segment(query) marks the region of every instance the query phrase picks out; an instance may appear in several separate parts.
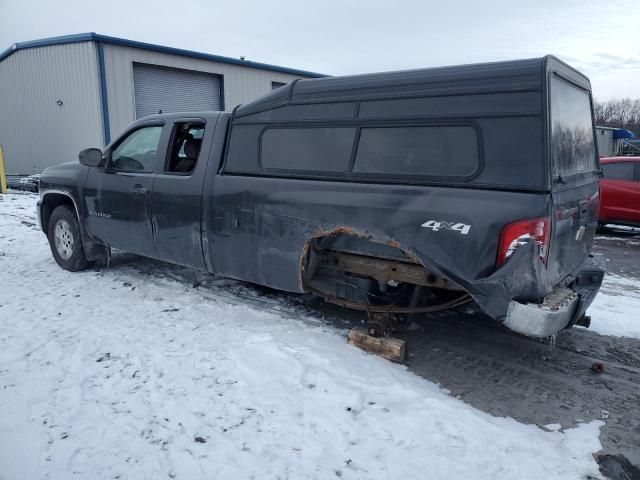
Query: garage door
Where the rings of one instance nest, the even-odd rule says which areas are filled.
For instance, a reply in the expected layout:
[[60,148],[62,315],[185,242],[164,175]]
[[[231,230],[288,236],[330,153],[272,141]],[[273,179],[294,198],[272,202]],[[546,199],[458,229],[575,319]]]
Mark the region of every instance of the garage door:
[[214,75],[191,71],[160,67],[134,63],[133,70],[135,97],[136,118],[158,113],[160,110],[164,113],[187,111],[214,110],[221,110],[220,93],[220,77]]

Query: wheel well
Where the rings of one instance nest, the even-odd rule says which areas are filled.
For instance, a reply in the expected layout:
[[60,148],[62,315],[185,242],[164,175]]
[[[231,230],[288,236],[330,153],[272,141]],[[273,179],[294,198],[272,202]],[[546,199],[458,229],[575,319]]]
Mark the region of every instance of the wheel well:
[[41,206],[41,215],[42,229],[46,235],[48,232],[48,226],[50,217],[52,213],[58,206],[65,205],[69,205],[76,213],[75,206],[71,198],[65,194],[57,193],[47,193],[43,198]]
[[426,268],[424,264],[407,250],[403,249],[398,242],[391,240],[380,242],[368,236],[354,234],[352,230],[340,229],[314,238],[304,247],[301,269],[301,280],[303,289],[314,293],[333,303],[370,312],[423,313],[442,310],[466,303],[470,298],[464,288],[448,278]]

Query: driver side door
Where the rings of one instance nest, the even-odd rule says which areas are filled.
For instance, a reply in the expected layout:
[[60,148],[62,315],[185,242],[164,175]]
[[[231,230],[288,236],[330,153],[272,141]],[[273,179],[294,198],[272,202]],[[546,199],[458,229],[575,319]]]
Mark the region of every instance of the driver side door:
[[85,199],[87,215],[87,230],[90,235],[102,243],[111,247],[144,256],[156,257],[151,219],[150,200],[155,173],[163,162],[166,148],[163,132],[163,124],[154,123],[138,125],[124,134],[106,152],[107,161],[105,168],[90,168],[85,186]]

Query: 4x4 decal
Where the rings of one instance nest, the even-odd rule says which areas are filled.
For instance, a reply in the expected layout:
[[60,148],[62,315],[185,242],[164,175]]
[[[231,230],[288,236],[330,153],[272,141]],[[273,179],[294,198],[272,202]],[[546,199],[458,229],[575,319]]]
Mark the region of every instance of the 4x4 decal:
[[456,231],[463,235],[467,235],[471,229],[471,225],[460,223],[449,222],[432,220],[428,220],[420,226],[423,227],[432,229],[433,231],[446,230]]

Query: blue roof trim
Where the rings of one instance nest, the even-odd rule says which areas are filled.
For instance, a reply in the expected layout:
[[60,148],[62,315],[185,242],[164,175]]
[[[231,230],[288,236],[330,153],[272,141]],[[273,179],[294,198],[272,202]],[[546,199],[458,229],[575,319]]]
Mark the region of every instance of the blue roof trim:
[[0,62],[18,50],[33,48],[44,46],[93,41],[109,44],[142,49],[163,53],[194,58],[247,67],[314,78],[319,78],[328,76],[320,73],[262,63],[205,53],[136,41],[114,37],[102,35],[92,32],[41,39],[17,43],[0,53]]
[[629,130],[625,129],[614,129],[613,134],[613,138],[616,139],[624,139],[635,138],[635,136],[633,132]]
[[0,61],[2,61],[18,50],[33,48],[42,46],[66,44],[69,43],[75,43],[94,40],[95,33],[91,32],[92,33],[85,33],[68,35],[35,40],[16,43],[11,46],[0,54]]

